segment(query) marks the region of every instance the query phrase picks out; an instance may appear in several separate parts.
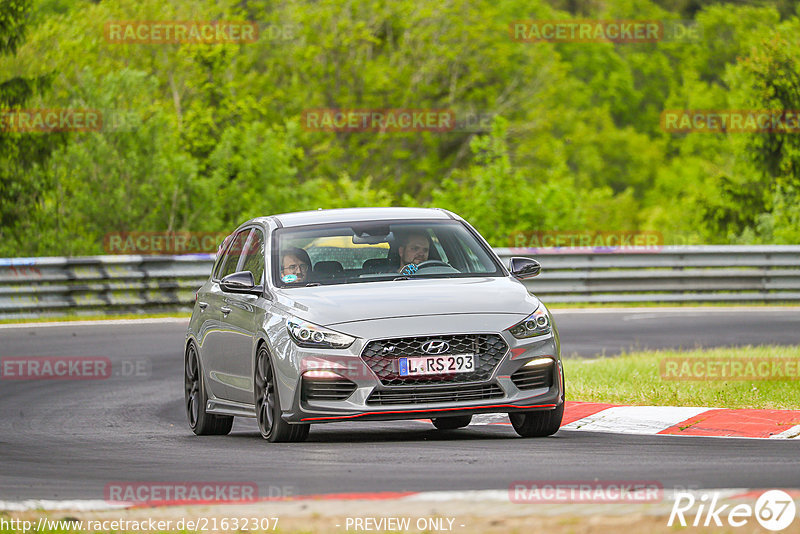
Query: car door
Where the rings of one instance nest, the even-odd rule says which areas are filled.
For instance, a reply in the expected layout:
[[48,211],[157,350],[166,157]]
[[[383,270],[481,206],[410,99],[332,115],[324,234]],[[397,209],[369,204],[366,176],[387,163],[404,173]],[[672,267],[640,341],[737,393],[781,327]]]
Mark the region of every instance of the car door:
[[[252,355],[255,349],[257,327],[264,315],[263,305],[265,301],[263,297],[251,294],[225,293],[223,299],[225,303],[222,319],[226,327],[224,331],[224,368],[231,400],[244,403],[253,403],[253,382]],[[257,286],[264,283],[265,269],[265,241],[263,231],[259,228],[253,228],[245,244],[236,271],[251,271]],[[225,310],[229,310],[226,315]]]
[[219,398],[231,400],[231,379],[227,361],[226,346],[229,337],[227,316],[231,307],[227,300],[228,294],[221,290],[219,283],[222,278],[236,271],[243,250],[252,228],[246,228],[236,233],[230,241],[224,256],[212,278],[212,283],[209,289],[203,296],[208,316],[209,326],[206,333],[203,350],[203,361],[209,387],[214,395]]
[[219,334],[220,320],[219,304],[213,305],[216,298],[215,293],[219,293],[219,288],[215,281],[217,274],[225,260],[227,249],[233,236],[228,236],[220,246],[214,263],[210,277],[197,292],[195,309],[191,320],[196,324],[195,331],[199,351],[204,363],[204,370],[208,367],[205,363],[206,357],[210,354],[215,336]]

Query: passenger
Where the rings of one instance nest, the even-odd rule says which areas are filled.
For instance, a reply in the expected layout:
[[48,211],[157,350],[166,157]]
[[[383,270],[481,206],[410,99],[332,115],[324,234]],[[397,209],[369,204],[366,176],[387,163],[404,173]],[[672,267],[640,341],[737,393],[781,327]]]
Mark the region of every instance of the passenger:
[[308,254],[304,249],[292,247],[285,249],[282,253],[281,264],[281,280],[286,283],[305,282],[307,279],[311,264],[310,258]]

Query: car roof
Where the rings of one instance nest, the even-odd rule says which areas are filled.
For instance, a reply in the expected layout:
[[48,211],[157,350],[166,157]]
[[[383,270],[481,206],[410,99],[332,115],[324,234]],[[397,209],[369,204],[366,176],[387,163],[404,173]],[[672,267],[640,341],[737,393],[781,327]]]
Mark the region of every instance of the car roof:
[[385,220],[446,219],[457,219],[457,217],[445,210],[437,208],[380,207],[371,207],[369,208],[350,208],[319,210],[287,213],[257,218],[263,222],[270,219],[274,220],[284,227],[292,227],[313,224],[338,223]]

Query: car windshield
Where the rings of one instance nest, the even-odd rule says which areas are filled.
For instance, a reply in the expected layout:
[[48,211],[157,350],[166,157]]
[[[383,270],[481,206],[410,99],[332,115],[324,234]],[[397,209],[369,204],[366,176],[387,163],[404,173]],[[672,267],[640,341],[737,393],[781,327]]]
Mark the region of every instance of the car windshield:
[[500,276],[504,274],[499,264],[467,227],[458,221],[388,222],[387,221],[329,224],[277,229],[274,234],[272,254],[273,280],[276,287],[295,287],[313,285],[344,284],[427,277],[446,278],[485,276]]

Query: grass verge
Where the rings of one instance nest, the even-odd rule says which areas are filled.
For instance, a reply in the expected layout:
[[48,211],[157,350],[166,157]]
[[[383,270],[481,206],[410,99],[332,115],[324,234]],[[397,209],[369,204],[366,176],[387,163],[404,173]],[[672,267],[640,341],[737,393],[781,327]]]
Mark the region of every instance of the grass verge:
[[723,363],[734,359],[778,362],[785,366],[788,360],[792,360],[795,370],[800,364],[800,346],[749,346],[745,347],[686,351],[661,351],[628,353],[621,356],[587,360],[570,358],[564,360],[567,396],[568,400],[632,405],[701,406],[725,408],[787,409],[800,409],[800,383],[794,371],[795,379],[748,380],[719,378],[695,380],[662,378],[661,360],[693,358],[713,359]]

